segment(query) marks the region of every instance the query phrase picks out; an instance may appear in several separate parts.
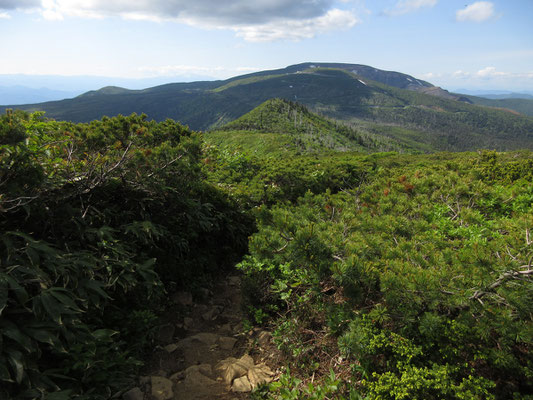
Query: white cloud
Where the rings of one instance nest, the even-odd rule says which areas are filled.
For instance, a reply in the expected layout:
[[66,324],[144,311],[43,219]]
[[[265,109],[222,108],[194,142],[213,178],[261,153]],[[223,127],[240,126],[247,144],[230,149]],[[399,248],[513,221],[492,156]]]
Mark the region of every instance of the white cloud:
[[468,72],[463,71],[461,70],[457,70],[451,75],[455,78],[467,78],[471,76],[472,75]]
[[[359,21],[354,12],[334,8],[334,4],[342,0],[228,0],[223,2],[217,0],[52,0],[41,0],[41,12],[44,18],[51,20],[60,20],[67,17],[95,18],[116,17],[135,20],[172,21],[208,29],[229,29],[235,31],[236,35],[248,41],[268,41],[282,39],[291,39],[296,40],[313,37],[318,34],[333,30],[346,29],[355,25]],[[16,0],[0,0],[0,9],[15,8]],[[33,8],[38,0],[21,0],[22,8]],[[415,0],[425,2],[438,0]]]
[[487,1],[478,1],[456,12],[456,20],[462,22],[472,21],[473,22],[483,22],[495,16],[494,8],[494,3]]
[[67,15],[91,17],[98,16],[124,16],[133,15],[137,18],[169,20],[176,19],[199,19],[212,25],[223,24],[261,24],[277,18],[304,19],[317,17],[326,13],[332,6],[334,0],[256,0],[252,2],[248,0],[230,0],[223,2],[216,0],[77,0],[43,0],[43,9],[50,9]]
[[389,9],[384,11],[384,14],[391,16],[395,16],[407,14],[418,10],[422,8],[429,7],[434,7],[438,2],[438,0],[401,0],[396,3],[395,8]]
[[56,6],[54,0],[43,0],[42,3],[43,8],[42,13],[43,17],[48,20],[55,21],[63,20],[64,19],[63,14],[60,9]]
[[0,12],[0,19],[10,19],[11,17],[8,13],[2,12]]
[[439,77],[435,77],[431,82],[443,87],[454,88],[453,90],[460,88],[475,88],[487,90],[489,89],[510,90],[520,91],[533,89],[533,71],[511,72],[501,71],[492,65],[475,71],[469,71],[459,70],[449,73],[442,73]]
[[513,73],[498,71],[494,66],[488,66],[475,72],[469,72],[458,70],[450,75],[455,78],[466,79],[490,79],[500,77],[512,77],[516,78],[521,77],[526,77],[528,74],[518,73]]
[[483,80],[496,79],[496,78],[500,79],[533,79],[533,72],[510,72],[500,71],[495,68],[497,67],[489,66],[474,72],[467,72],[460,70],[457,71],[452,74],[452,77],[456,78],[479,79]]
[[426,80],[429,80],[438,78],[442,77],[442,73],[427,72],[429,73],[424,73],[420,74],[420,78],[422,78]]
[[256,42],[272,41],[281,39],[300,40],[313,37],[317,34],[325,33],[330,31],[351,28],[359,22],[358,18],[351,12],[337,9],[333,9],[328,11],[325,15],[315,18],[302,20],[292,20],[288,19],[275,21],[265,24],[253,26],[238,27],[232,28],[237,32],[237,36],[242,37],[245,41]]
[[478,71],[477,71],[476,75],[479,77],[484,78],[490,78],[511,75],[508,73],[497,71],[495,67],[487,67],[483,69]]

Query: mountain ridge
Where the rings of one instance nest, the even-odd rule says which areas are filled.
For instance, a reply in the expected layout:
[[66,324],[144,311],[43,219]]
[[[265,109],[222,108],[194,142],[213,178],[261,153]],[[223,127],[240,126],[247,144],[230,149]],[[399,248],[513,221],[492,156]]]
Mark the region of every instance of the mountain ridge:
[[107,87],[81,95],[73,99],[16,107],[28,111],[44,110],[48,117],[76,122],[87,122],[105,115],[111,116],[119,114],[145,113],[155,120],[175,119],[197,130],[216,129],[242,116],[269,99],[280,98],[300,103],[319,114],[342,121],[349,126],[362,127],[372,132],[386,135],[391,132],[401,135],[415,145],[422,143],[430,150],[471,150],[482,148],[509,150],[520,148],[533,148],[533,119],[504,110],[475,105],[454,94],[406,74],[381,70],[359,64],[315,63],[303,63],[276,70],[261,71],[232,78],[222,81],[205,81],[186,83],[173,83],[140,90],[131,90],[115,87]]

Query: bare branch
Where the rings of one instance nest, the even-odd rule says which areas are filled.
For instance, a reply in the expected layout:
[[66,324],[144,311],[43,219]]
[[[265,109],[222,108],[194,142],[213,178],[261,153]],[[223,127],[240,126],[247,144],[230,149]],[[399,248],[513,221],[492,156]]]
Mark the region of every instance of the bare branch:
[[112,168],[107,171],[106,170],[106,175],[108,175],[116,169],[121,165],[122,165],[126,158],[126,156],[130,149],[132,145],[132,142],[130,141],[121,158]]
[[444,204],[447,206],[452,213],[453,215],[451,218],[452,221],[456,219],[458,216],[460,210],[459,208],[459,204],[457,203],[458,208],[457,212],[450,204],[448,204],[443,198],[441,194],[441,199],[443,199]]
[[272,251],[277,254],[278,253],[280,253],[287,248],[287,247],[289,243],[288,240],[285,245],[283,245],[280,249],[274,250]]
[[[110,168],[106,170],[102,167],[100,175],[90,183],[86,189],[81,193],[89,193],[93,189],[102,184],[107,177],[115,170],[123,164],[127,159],[126,157],[131,147],[132,142],[130,142],[122,155],[120,160],[116,162],[116,164]],[[94,165],[85,176],[90,177],[96,169],[96,165]]]
[[443,289],[440,289],[440,292],[447,295],[454,295],[457,293]]
[[70,166],[72,162],[72,155],[74,152],[74,143],[72,142],[71,141],[70,146],[67,147],[67,164]]
[[506,282],[510,280],[524,280],[524,278],[528,278],[529,276],[533,275],[533,270],[530,265],[525,265],[518,268],[528,268],[519,272],[514,270],[505,272],[495,281],[490,285],[484,289],[479,289],[475,291],[473,295],[468,299],[472,300],[477,300],[481,302],[481,298],[488,294],[488,293],[492,292]]
[[[22,196],[20,197],[8,200],[4,200],[0,199],[0,212],[8,212],[13,210],[17,208],[28,204],[32,201],[36,199],[38,196]],[[4,204],[8,204],[8,207],[4,207]]]
[[506,251],[509,256],[514,260],[516,261],[517,257],[512,255],[509,248],[508,247],[507,245],[506,247]]
[[294,238],[288,237],[287,237],[281,232],[280,231],[280,236],[285,240],[288,242],[294,240]]
[[157,172],[158,172],[162,171],[175,162],[181,159],[184,155],[185,154],[182,154],[177,157],[173,159],[160,168],[156,171],[153,172],[146,176],[149,178],[150,178]]
[[40,146],[40,148],[45,148],[45,147],[54,145],[68,142],[71,139],[66,139],[68,140],[61,140],[49,142],[45,143]]

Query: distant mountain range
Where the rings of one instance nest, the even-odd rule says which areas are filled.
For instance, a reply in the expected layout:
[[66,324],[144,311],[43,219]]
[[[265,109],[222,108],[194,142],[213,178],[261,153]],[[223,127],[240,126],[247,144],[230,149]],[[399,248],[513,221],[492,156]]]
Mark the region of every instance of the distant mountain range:
[[[533,97],[529,99],[521,97],[506,97],[498,98],[500,97],[489,98],[477,96],[468,96],[467,94],[466,98],[474,104],[480,105],[507,110],[511,110],[527,116],[533,116]],[[498,94],[493,96],[499,96]]]
[[531,100],[533,99],[533,95],[522,93],[509,93],[507,94],[484,94],[476,96],[478,97],[483,97],[483,98],[499,100],[504,99],[524,99]]
[[91,90],[111,85],[126,87],[132,89],[142,89],[172,82],[186,82],[202,80],[213,80],[214,78],[208,76],[192,75],[187,75],[146,78],[124,78],[97,76],[67,76],[45,75],[5,74],[0,74],[0,104],[23,104],[38,103],[48,101],[60,100],[74,97]]
[[512,110],[528,116],[533,116],[533,93],[525,93],[527,92],[520,93],[500,91],[480,91],[458,90],[457,92],[463,97],[474,104],[482,105],[496,108]]
[[453,90],[454,92],[463,94],[491,99],[503,99],[512,98],[533,99],[533,91],[515,92],[511,91],[497,90],[476,90],[462,89]]
[[16,86],[0,86],[0,104],[7,104],[18,105],[39,102],[43,102],[71,98],[83,93],[80,91],[71,91],[55,90],[44,87],[40,88],[32,88],[18,85]]
[[131,90],[112,86],[85,93],[73,99],[17,106],[28,111],[44,110],[48,117],[79,122],[86,122],[108,115],[143,113],[156,120],[175,119],[197,130],[211,130],[237,119],[269,99],[280,98],[303,104],[311,111],[342,122],[346,126],[401,141],[404,145],[420,151],[449,150],[470,150],[480,148],[508,149],[533,148],[533,120],[498,100],[482,99],[448,92],[427,82],[399,72],[381,70],[364,65],[331,63],[303,63],[282,69],[266,71],[240,76],[223,81],[206,81],[168,84],[141,90]]

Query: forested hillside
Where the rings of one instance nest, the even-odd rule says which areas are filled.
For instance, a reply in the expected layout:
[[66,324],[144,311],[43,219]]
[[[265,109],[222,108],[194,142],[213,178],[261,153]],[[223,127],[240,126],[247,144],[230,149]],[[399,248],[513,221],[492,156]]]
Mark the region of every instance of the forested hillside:
[[[194,292],[235,267],[243,274],[247,321],[241,326],[245,339],[255,325],[269,330],[281,355],[271,367],[282,371],[274,382],[257,387],[251,396],[257,399],[498,399],[528,400],[533,396],[533,364],[530,356],[533,339],[533,155],[530,151],[417,154],[379,153],[372,136],[322,118],[297,104],[274,100],[206,138],[171,120],[153,122],[144,115],[119,116],[81,124],[48,120],[40,113],[7,112],[0,121],[0,398],[106,399],[132,388],[147,353],[153,350],[155,333],[161,324],[172,293],[185,286]],[[401,143],[392,137],[380,144]]]
[[[245,146],[251,151],[259,152],[264,154],[268,148],[275,153],[283,148],[304,152],[347,151],[352,150],[366,152],[375,151],[406,150],[422,150],[423,146],[411,148],[409,144],[395,138],[382,135],[361,128],[357,129],[311,112],[308,108],[297,103],[281,99],[270,99],[241,117],[213,131],[209,131],[205,135],[208,141],[213,141],[223,146],[232,142]],[[264,146],[264,139],[269,136],[275,147]],[[280,146],[279,140],[290,140],[286,147]]]
[[533,118],[512,111],[471,104],[466,97],[453,95],[416,78],[396,72],[379,70],[371,67],[351,64],[305,63],[279,70],[265,71],[220,81],[169,84],[141,90],[130,90],[114,87],[109,87],[86,93],[73,99],[16,107],[28,111],[46,111],[48,117],[76,122],[85,122],[119,114],[146,113],[158,121],[172,118],[197,130],[210,130],[219,128],[251,111],[269,99],[278,98],[300,103],[314,112],[348,125],[380,135],[400,137],[412,146],[419,142],[426,151],[463,151],[481,149],[512,150],[533,147]]
[[[384,151],[415,152],[430,152],[440,149],[482,148],[491,143],[496,147],[507,146],[509,142],[505,135],[496,135],[505,123],[496,116],[492,119],[487,120],[491,127],[484,136],[467,131],[468,123],[463,124],[454,119],[443,117],[433,119],[430,114],[432,110],[404,109],[402,114],[390,114],[391,123],[376,123],[369,120],[351,119],[350,122],[330,118],[317,114],[301,104],[281,99],[271,99],[234,121],[206,133],[206,138],[218,144],[224,144],[230,142],[238,142],[245,146],[253,145],[255,151],[263,152],[266,148],[258,143],[265,143],[265,133],[270,133],[270,140],[288,140],[293,143],[287,146],[304,152],[333,150],[338,151],[354,150],[366,152]],[[442,126],[440,134],[437,130],[431,134],[416,125],[405,122],[410,114],[415,114],[419,120],[428,118],[426,128],[433,124]],[[523,138],[526,149],[531,140],[525,129]],[[254,143],[254,138],[263,138]],[[395,123],[396,118],[404,121]],[[480,121],[487,116],[479,116]]]

